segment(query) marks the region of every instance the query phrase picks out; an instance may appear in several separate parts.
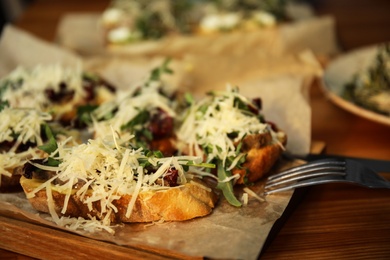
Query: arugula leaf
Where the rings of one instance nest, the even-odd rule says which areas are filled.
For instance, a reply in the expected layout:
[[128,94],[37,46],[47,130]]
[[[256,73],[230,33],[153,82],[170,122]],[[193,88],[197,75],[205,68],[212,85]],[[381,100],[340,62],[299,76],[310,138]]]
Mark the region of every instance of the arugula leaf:
[[164,156],[162,152],[158,150],[154,151],[153,152],[153,156],[157,158],[163,158]]
[[[45,124],[45,133],[48,139],[48,142],[40,146],[37,147],[49,154],[53,153],[54,152],[58,149],[58,146],[56,140],[50,127],[48,126],[50,125]],[[46,162],[45,165],[50,166],[58,166],[61,162],[58,160],[51,157],[49,157]],[[54,156],[58,155],[59,154],[55,154]]]
[[7,90],[9,86],[9,84],[10,84],[8,80],[3,81],[5,82],[0,82],[1,83],[0,86],[0,100],[1,98]]
[[45,163],[45,165],[55,167],[60,166],[58,165],[62,162],[58,160],[53,158],[49,157]]
[[58,148],[58,146],[56,140],[50,127],[46,124],[45,125],[45,133],[48,139],[48,142],[40,146],[38,146],[38,148],[49,154],[50,154],[57,150]]
[[142,125],[141,126],[147,122],[150,118],[149,112],[146,110],[141,110],[134,118],[125,124],[121,126],[121,130],[125,130],[128,129],[132,130],[135,126],[140,125]]
[[142,130],[138,133],[147,139],[147,140],[152,141],[153,139],[153,134],[150,130],[146,129],[144,129]]
[[162,158],[164,157],[163,153],[161,151],[157,150],[145,150],[145,156],[147,157]]
[[196,163],[193,161],[189,161],[185,164],[188,166],[193,166],[207,168],[215,168],[216,166],[215,164],[211,163],[206,163],[200,162],[202,163]]
[[[49,154],[49,155],[54,152],[58,149],[58,146],[56,140],[50,127],[48,126],[50,125],[45,124],[45,132],[47,139],[48,137],[48,142],[40,146],[38,146],[38,148]],[[46,162],[45,165],[50,166],[57,166],[62,162],[58,160],[51,157],[49,157]],[[59,155],[57,154],[53,155],[55,156]]]
[[9,107],[9,102],[8,101],[4,101],[0,100],[0,111],[2,111],[5,107]]
[[233,185],[232,181],[226,182],[222,182],[222,181],[231,176],[230,172],[225,170],[223,166],[221,161],[218,161],[218,165],[217,172],[219,182],[218,183],[217,188],[221,190],[222,191],[225,198],[230,204],[237,207],[241,207],[242,205],[240,201],[236,198],[234,194]]
[[161,66],[156,68],[152,70],[150,76],[149,81],[157,81],[161,80],[161,77],[163,73],[171,74],[174,72],[168,66],[170,62],[170,60],[168,57]]
[[210,172],[210,168],[211,169],[216,167],[215,164],[211,163],[197,163],[193,161],[187,161],[185,165],[184,163],[182,166],[185,171],[189,171],[190,166],[196,167],[207,168],[203,170],[207,171],[205,172]]
[[83,124],[88,125],[92,123],[92,120],[91,113],[99,106],[95,105],[91,105],[87,104],[89,105],[79,106],[77,109],[77,117],[80,123]]
[[195,100],[191,93],[186,92],[184,96],[185,100],[188,105],[191,105],[195,103]]
[[96,82],[100,80],[98,79],[100,79],[98,75],[90,72],[83,72],[83,76],[82,74],[83,78],[84,78],[88,80],[94,81]]

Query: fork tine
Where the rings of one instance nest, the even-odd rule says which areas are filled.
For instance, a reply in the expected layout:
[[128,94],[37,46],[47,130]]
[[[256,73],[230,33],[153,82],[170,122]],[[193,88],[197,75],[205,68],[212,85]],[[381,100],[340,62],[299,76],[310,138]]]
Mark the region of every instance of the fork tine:
[[289,169],[280,173],[269,177],[264,188],[264,195],[306,186],[316,185],[326,183],[339,182],[357,184],[365,187],[374,188],[390,188],[390,182],[365,166],[353,160],[334,159],[327,159],[315,161]]
[[343,176],[332,175],[331,179],[327,177],[329,176],[323,176],[315,178],[297,182],[292,184],[269,190],[265,190],[263,194],[265,196],[274,193],[290,190],[297,188],[309,186],[316,184],[316,185],[321,184],[338,182],[342,182],[345,180]]
[[334,166],[330,165],[328,166],[323,166],[307,168],[301,171],[294,171],[284,172],[280,175],[273,178],[271,179],[270,177],[267,181],[267,184],[279,183],[283,181],[288,181],[297,180],[309,177],[314,177],[318,176],[325,175],[337,172],[345,172],[346,168],[343,166]]
[[267,183],[271,183],[279,181],[285,179],[297,176],[297,175],[306,174],[314,172],[325,171],[325,172],[334,171],[345,171],[345,163],[346,162],[337,160],[337,161],[333,160],[329,160],[327,159],[325,160],[317,161],[299,166],[294,167],[290,169],[286,170],[274,175],[269,176]]
[[335,180],[339,181],[341,178],[345,178],[346,174],[346,165],[345,161],[341,160],[328,159],[324,159],[308,163],[303,165],[297,166],[269,177],[264,188],[265,190],[264,194],[268,194],[276,192],[309,185],[308,183],[312,183],[311,180],[316,179],[326,180],[328,182]]
[[289,178],[283,179],[275,179],[270,181],[266,183],[265,189],[268,189],[277,186],[287,185],[289,183],[301,180],[307,179],[324,176],[329,176],[334,175],[345,176],[347,172],[340,170],[342,171],[330,171],[322,172],[324,171],[319,172],[305,173],[299,173],[299,175],[289,176]]

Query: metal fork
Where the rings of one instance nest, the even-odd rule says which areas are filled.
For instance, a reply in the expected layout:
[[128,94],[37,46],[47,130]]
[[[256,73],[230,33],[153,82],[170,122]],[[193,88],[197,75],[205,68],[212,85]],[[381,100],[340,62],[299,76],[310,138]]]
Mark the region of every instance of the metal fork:
[[365,187],[374,188],[390,188],[390,182],[385,179],[369,168],[362,164],[356,161],[348,159],[321,159],[299,166],[294,167],[269,177],[266,182],[264,195],[272,194],[272,193],[284,191],[296,188],[315,185],[335,182],[339,182],[357,184]]

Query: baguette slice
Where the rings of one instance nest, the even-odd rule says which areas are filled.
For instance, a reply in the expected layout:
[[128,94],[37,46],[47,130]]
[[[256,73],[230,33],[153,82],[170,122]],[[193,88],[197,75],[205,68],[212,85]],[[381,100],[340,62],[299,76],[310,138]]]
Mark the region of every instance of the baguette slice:
[[5,152],[1,151],[1,145],[0,147],[0,193],[5,192],[18,192],[22,191],[20,184],[20,180],[22,173],[22,167],[28,160],[33,159],[42,158],[48,155],[44,152],[35,148],[30,148],[26,151],[17,153],[11,152]]
[[73,124],[77,116],[78,108],[89,105],[94,106],[114,98],[116,89],[108,82],[98,75],[92,74],[83,70],[81,66],[68,67],[60,64],[51,64],[45,65],[39,64],[30,68],[19,66],[4,77],[0,78],[0,86],[6,86],[2,90],[1,97],[3,101],[7,101],[12,108],[34,108],[51,114],[54,121],[60,122],[65,125]]
[[287,137],[282,131],[278,132],[280,137],[278,139],[280,143],[275,142],[272,137],[270,133],[266,133],[251,135],[246,136],[243,141],[242,151],[247,154],[245,163],[239,168],[234,168],[232,171],[233,174],[239,174],[240,178],[237,180],[237,184],[243,184],[247,182],[251,183],[256,181],[262,178],[268,174],[270,170],[282,154],[283,150],[280,144],[285,144]]
[[[227,91],[215,91],[210,93],[204,98],[194,103],[187,109],[187,113],[177,134],[178,138],[178,146],[185,153],[204,157],[206,161],[220,163],[226,171],[231,171],[232,175],[239,175],[239,178],[233,184],[247,184],[252,183],[267,175],[274,164],[280,157],[287,142],[287,135],[283,130],[279,130],[276,124],[265,120],[264,116],[261,111],[262,107],[262,103],[260,98],[249,99],[239,93],[239,89],[228,86]],[[219,177],[224,178],[219,172]]]
[[[217,195],[200,180],[193,180],[183,185],[158,191],[152,191],[142,192],[138,195],[131,215],[127,218],[126,214],[127,208],[132,197],[131,195],[123,195],[117,200],[113,202],[118,211],[113,213],[109,216],[111,221],[118,223],[122,222],[126,223],[135,222],[149,222],[162,220],[167,221],[182,221],[205,216],[211,213],[217,200]],[[60,214],[63,208],[66,195],[57,191],[52,185],[52,196],[55,210],[58,215],[63,215],[71,217],[82,217],[86,219],[93,217],[100,219],[106,217],[100,215],[100,206],[99,202],[93,203],[91,211],[88,207],[76,194],[75,189],[70,198],[68,206],[65,214]],[[49,213],[49,202],[48,193],[44,189],[37,192],[34,197],[28,199],[34,208],[39,211]],[[22,188],[27,195],[43,183],[35,179],[29,179],[23,176],[20,181]]]

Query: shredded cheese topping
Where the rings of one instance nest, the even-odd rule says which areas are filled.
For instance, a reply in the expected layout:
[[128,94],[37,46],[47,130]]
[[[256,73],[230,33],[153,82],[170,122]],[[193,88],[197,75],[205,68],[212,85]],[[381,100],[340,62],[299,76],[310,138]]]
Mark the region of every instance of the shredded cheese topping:
[[41,126],[51,120],[53,118],[50,114],[31,109],[12,108],[6,107],[0,111],[0,143],[5,142],[16,142],[13,146],[10,151],[15,151],[17,147],[21,144],[26,144],[28,141],[37,145],[42,145],[43,141],[41,135]]
[[20,67],[17,68],[6,77],[0,80],[0,86],[6,86],[2,93],[2,99],[8,101],[11,107],[36,108],[42,110],[47,110],[51,106],[51,101],[45,92],[47,89],[51,89],[56,92],[59,92],[61,83],[66,83],[67,90],[74,90],[73,101],[77,101],[82,100],[86,93],[83,89],[82,84],[82,64],[69,68],[56,64],[54,65],[38,65],[31,69]]
[[1,175],[7,176],[8,177],[12,177],[14,169],[22,166],[30,159],[34,159],[42,157],[42,153],[40,152],[36,149],[31,148],[26,151],[18,153],[13,152],[1,153],[0,154],[0,186],[1,184]]
[[254,191],[247,187],[244,187],[243,190],[247,193],[244,193],[253,197],[260,202],[264,202],[265,201],[264,197],[262,197],[255,193]]
[[[59,225],[74,229],[83,229],[88,231],[105,230],[112,233],[110,215],[119,211],[114,202],[124,195],[132,195],[126,210],[126,218],[130,217],[139,194],[143,192],[170,189],[164,178],[173,169],[178,171],[178,185],[183,185],[189,182],[211,191],[211,190],[191,180],[196,176],[215,176],[198,168],[187,173],[182,166],[189,161],[200,163],[204,157],[208,163],[216,158],[224,162],[229,157],[235,158],[226,170],[231,170],[245,155],[237,151],[237,143],[249,134],[272,132],[269,125],[260,122],[259,118],[236,106],[237,99],[246,104],[251,103],[236,91],[220,92],[191,106],[178,133],[179,140],[189,145],[190,156],[159,158],[146,156],[142,148],[132,148],[129,144],[133,135],[121,133],[122,127],[132,120],[143,110],[151,112],[162,109],[171,117],[177,117],[171,100],[160,93],[161,82],[152,81],[135,94],[136,89],[117,95],[117,99],[103,104],[93,112],[95,139],[79,145],[67,145],[69,138],[58,144],[58,149],[49,156],[61,162],[58,166],[48,166],[30,162],[34,166],[46,171],[51,171],[57,173],[28,194],[26,198],[32,198],[40,190],[46,190],[48,207],[53,220]],[[53,118],[48,112],[28,108],[46,109],[50,101],[44,93],[48,88],[59,92],[61,83],[67,83],[67,88],[75,91],[74,99],[82,98],[85,93],[82,86],[82,68],[67,69],[55,64],[55,66],[39,66],[32,70],[18,68],[6,78],[0,80],[1,98],[9,102],[12,108],[6,107],[0,112],[0,142],[16,142],[9,153],[0,154],[0,174],[11,177],[13,168],[23,165],[29,159],[41,158],[35,148],[22,153],[15,153],[17,146],[29,142],[42,146],[41,126]],[[61,214],[66,214],[71,195],[76,195],[92,211],[95,202],[100,204],[100,211],[97,216],[92,216],[88,219],[63,217],[57,214],[53,198],[53,190],[66,194]],[[236,175],[219,181],[229,182],[240,177]],[[152,166],[156,169],[151,171],[144,165]],[[247,191],[245,201],[248,201],[248,195],[255,196]],[[106,120],[108,114],[114,115]],[[114,134],[108,136],[109,131]],[[272,133],[276,141],[276,134]]]
[[200,22],[200,28],[205,31],[215,31],[226,30],[230,30],[238,26],[242,18],[241,18],[240,14],[236,13],[218,13],[213,14],[210,14],[205,16]]
[[269,27],[275,26],[277,24],[277,20],[275,16],[270,13],[263,11],[256,11],[258,12],[254,12],[252,16],[252,19],[260,25],[262,26]]
[[[95,110],[93,115],[96,119],[93,128],[96,136],[105,136],[109,132],[112,127],[114,131],[119,133],[123,132],[121,128],[136,117],[141,111],[148,111],[152,113],[158,109],[165,111],[170,117],[175,117],[176,113],[172,107],[173,102],[166,97],[159,93],[159,89],[162,83],[161,82],[153,81],[147,86],[142,86],[142,91],[135,95],[133,90],[119,94],[115,100],[104,103]],[[113,113],[114,110],[116,112],[112,118],[98,122],[97,121],[105,118],[107,114]]]
[[[247,135],[261,133],[270,132],[271,130],[268,124],[260,122],[259,118],[241,109],[235,105],[235,100],[239,99],[243,103],[249,104],[250,102],[236,91],[229,90],[223,92],[217,93],[202,100],[190,107],[177,134],[182,146],[188,145],[188,150],[191,155],[195,154],[202,157],[206,157],[208,162],[214,159],[218,159],[225,162],[228,157],[232,157],[236,158],[229,167],[233,169],[243,155],[238,153],[235,144],[241,140]],[[233,133],[236,137],[230,137]]]
[[[114,0],[111,4],[102,14],[100,18],[101,25],[106,32],[106,40],[110,43],[118,44],[129,43],[142,39],[155,38],[159,38],[171,34],[190,34],[196,33],[199,29],[203,33],[214,33],[222,31],[232,31],[238,29],[249,29],[268,28],[277,25],[280,13],[286,11],[280,2],[276,5],[272,4],[272,10],[267,11],[266,4],[257,3],[263,1],[252,1],[248,4],[253,7],[251,8],[240,6],[240,1],[195,1],[191,0],[181,1],[148,1]],[[153,34],[149,31],[153,27]]]
[[103,12],[102,17],[102,23],[107,26],[114,26],[118,24],[124,19],[126,14],[125,13],[124,11],[118,8],[114,8],[110,7]]
[[[110,220],[109,215],[118,211],[114,204],[114,201],[120,199],[122,195],[131,195],[132,197],[127,207],[126,217],[130,217],[139,192],[152,191],[173,188],[164,183],[163,177],[173,168],[178,171],[178,185],[183,185],[193,178],[193,174],[187,174],[184,170],[182,165],[187,163],[189,159],[195,162],[200,162],[200,158],[187,156],[160,158],[146,156],[142,148],[138,149],[129,148],[126,144],[128,143],[128,139],[118,139],[111,136],[106,136],[106,138],[98,138],[94,140],[90,140],[86,143],[71,147],[59,144],[57,151],[53,152],[52,156],[59,155],[54,158],[62,161],[58,167],[47,168],[34,164],[38,168],[54,170],[57,174],[52,178],[32,191],[28,196],[32,196],[41,189],[46,189],[48,196],[51,194],[53,189],[62,193],[66,194],[63,208],[61,213],[65,215],[70,196],[75,193],[80,199],[84,203],[92,210],[94,202],[99,202],[101,209],[98,216],[101,225],[110,226]],[[64,218],[60,218],[53,210],[49,210],[54,220],[59,225],[64,222]],[[145,165],[146,163],[157,168],[155,171],[150,171]],[[49,198],[49,209],[54,209],[54,202]],[[69,224],[69,218],[66,222]]]

